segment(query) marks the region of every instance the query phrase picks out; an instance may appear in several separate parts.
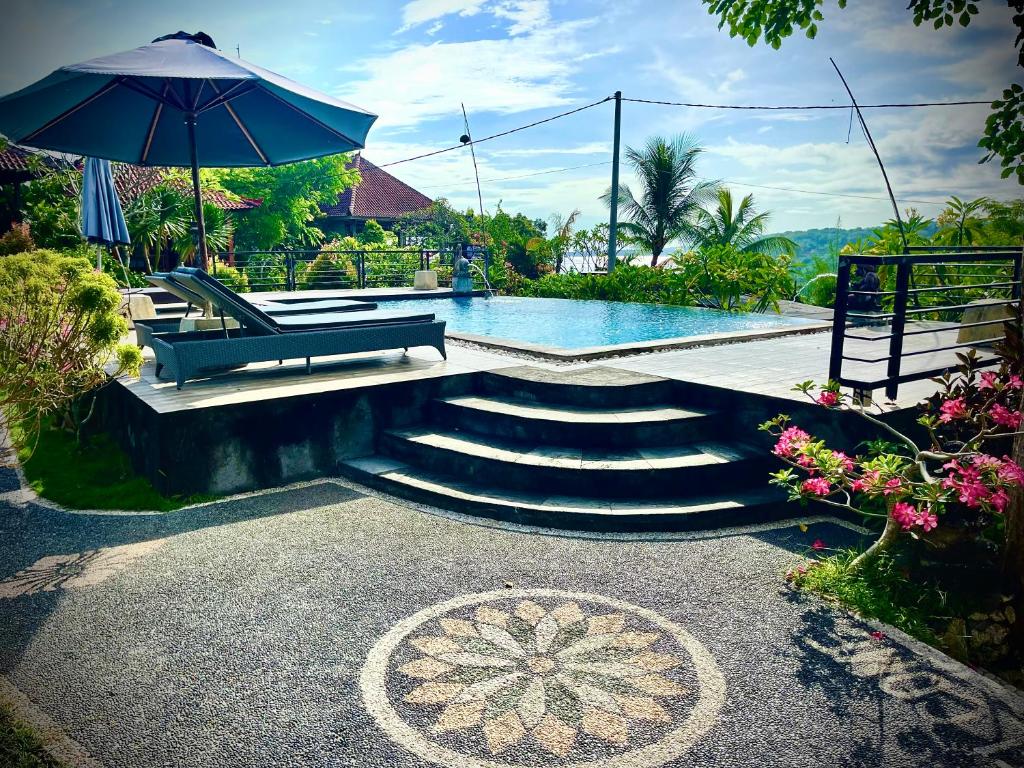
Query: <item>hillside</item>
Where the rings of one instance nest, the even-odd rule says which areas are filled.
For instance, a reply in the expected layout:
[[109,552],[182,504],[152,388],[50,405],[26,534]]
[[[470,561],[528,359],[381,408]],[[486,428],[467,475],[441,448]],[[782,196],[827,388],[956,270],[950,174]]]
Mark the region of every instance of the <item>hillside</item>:
[[824,228],[779,232],[776,236],[785,236],[796,242],[798,246],[798,251],[794,262],[804,261],[815,255],[827,256],[833,250],[837,251],[847,244],[869,236],[873,234],[873,228],[848,228],[829,227]]

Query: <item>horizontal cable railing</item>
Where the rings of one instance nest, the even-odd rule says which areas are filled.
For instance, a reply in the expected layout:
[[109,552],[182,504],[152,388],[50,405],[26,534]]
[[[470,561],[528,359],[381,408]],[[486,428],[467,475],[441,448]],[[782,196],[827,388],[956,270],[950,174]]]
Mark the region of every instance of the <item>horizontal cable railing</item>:
[[884,387],[887,397],[895,400],[900,384],[939,376],[956,368],[955,356],[947,354],[973,348],[981,351],[980,365],[995,363],[992,346],[1003,339],[1003,325],[1011,306],[1021,301],[1022,249],[1011,247],[982,247],[958,248],[929,246],[908,248],[903,255],[840,255],[837,273],[837,287],[828,378],[866,393]]
[[[405,249],[388,250],[279,250],[223,252],[211,256],[211,274],[228,283],[227,273],[218,274],[218,269],[230,264],[245,278],[237,281],[251,292],[272,291],[333,290],[379,288],[408,288],[413,286],[416,270],[437,270],[439,286],[450,286],[453,264],[460,254],[459,249]],[[482,253],[482,271],[487,272],[489,259],[486,253]],[[473,270],[474,282],[483,285],[479,273]]]

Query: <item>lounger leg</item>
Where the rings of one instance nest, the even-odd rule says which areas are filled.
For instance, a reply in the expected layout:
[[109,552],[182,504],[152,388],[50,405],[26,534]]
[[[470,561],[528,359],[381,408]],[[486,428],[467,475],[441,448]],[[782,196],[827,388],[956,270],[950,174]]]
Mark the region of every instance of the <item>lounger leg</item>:
[[307,374],[311,374],[311,358],[307,357],[306,360],[306,372]]
[[159,378],[161,372],[164,366],[162,363],[158,363],[155,368],[155,375]]
[[447,360],[446,350],[443,343],[442,344],[436,347],[435,347],[439,352],[442,356],[443,360]]

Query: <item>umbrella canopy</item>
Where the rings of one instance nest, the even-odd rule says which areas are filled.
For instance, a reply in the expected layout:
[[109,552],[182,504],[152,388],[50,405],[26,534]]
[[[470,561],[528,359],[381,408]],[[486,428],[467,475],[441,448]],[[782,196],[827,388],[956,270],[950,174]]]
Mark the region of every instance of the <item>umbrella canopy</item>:
[[114,184],[109,160],[90,157],[86,159],[83,172],[82,193],[82,233],[89,242],[107,245],[129,244],[130,240],[122,210]]
[[199,164],[214,167],[276,165],[363,148],[367,133],[376,118],[374,114],[301,85],[272,72],[216,50],[208,35],[180,32],[136,49],[60,68],[47,77],[0,100],[0,132],[15,142],[39,148],[146,165],[191,167],[202,258],[205,267],[205,242],[198,174]]

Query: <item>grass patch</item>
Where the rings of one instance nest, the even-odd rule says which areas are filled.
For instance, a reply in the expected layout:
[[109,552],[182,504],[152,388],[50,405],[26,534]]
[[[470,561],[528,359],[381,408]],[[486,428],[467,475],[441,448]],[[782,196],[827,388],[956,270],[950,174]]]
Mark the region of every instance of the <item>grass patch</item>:
[[849,573],[849,565],[860,552],[855,549],[846,549],[807,564],[805,573],[797,569],[792,571],[791,580],[798,588],[807,590],[841,604],[866,618],[877,619],[896,627],[914,637],[932,645],[940,644],[934,628],[937,622],[947,621],[957,613],[948,603],[948,595],[936,586],[928,583],[910,579],[906,566],[900,562],[900,555],[885,552],[855,573]]
[[[52,421],[44,422],[35,450],[23,449],[18,454],[29,486],[40,496],[72,509],[109,509],[143,511],[172,511],[191,504],[215,499],[211,496],[167,497],[162,495],[144,478],[134,473],[127,455],[107,434],[98,434],[79,447],[73,435],[53,427]],[[19,429],[14,429],[16,441]]]
[[43,749],[41,741],[31,729],[17,721],[7,705],[0,704],[0,765],[11,768],[61,768],[62,764],[54,759]]

